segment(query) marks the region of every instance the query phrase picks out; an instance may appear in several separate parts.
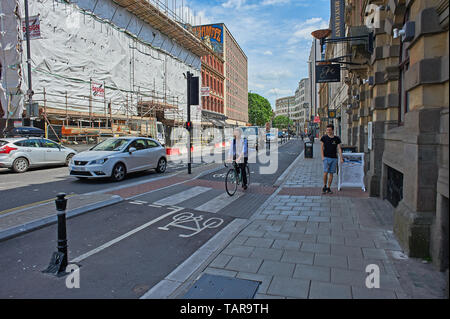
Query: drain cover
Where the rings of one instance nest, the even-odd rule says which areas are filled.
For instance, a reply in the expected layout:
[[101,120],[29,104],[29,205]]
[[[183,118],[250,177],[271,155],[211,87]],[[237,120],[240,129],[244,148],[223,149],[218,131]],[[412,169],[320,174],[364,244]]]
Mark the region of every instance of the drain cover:
[[183,297],[186,299],[252,299],[256,292],[260,282],[248,280],[234,278],[207,274],[203,274],[200,278]]

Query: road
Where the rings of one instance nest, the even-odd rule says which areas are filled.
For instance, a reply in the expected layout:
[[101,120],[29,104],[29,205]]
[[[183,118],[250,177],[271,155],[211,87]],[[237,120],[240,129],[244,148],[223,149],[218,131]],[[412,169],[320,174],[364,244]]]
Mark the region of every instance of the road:
[[[240,189],[232,198],[225,193],[222,175],[225,169],[208,174],[203,177],[128,198],[124,202],[98,210],[67,220],[69,253],[69,262],[80,265],[81,289],[66,289],[65,280],[40,272],[47,267],[52,252],[56,250],[56,224],[11,239],[0,243],[0,276],[2,283],[0,287],[0,298],[138,298],[169,274],[196,252],[215,235],[228,233],[239,222],[248,219],[276,189],[273,184],[302,151],[303,145],[300,141],[293,140],[279,148],[275,154],[278,161],[277,169],[272,175],[261,174],[260,169],[264,164],[258,163],[250,164],[252,185],[245,191]],[[208,256],[201,255],[198,259],[199,263]],[[113,193],[120,194],[122,190],[118,190]]]
[[[151,180],[162,176],[187,170],[186,165],[181,163],[176,163],[169,161],[167,169],[164,174],[159,174],[152,170],[129,174],[123,182],[119,183],[115,183],[108,179],[93,179],[80,181],[76,178],[69,175],[67,167],[63,167],[33,168],[26,172],[21,174],[14,173],[7,169],[0,169],[0,199],[5,199],[0,201],[0,215],[4,212],[22,206],[54,199],[57,193],[62,192],[69,194],[81,194],[98,191],[119,186]],[[195,157],[193,167],[197,167],[201,165],[199,157]]]

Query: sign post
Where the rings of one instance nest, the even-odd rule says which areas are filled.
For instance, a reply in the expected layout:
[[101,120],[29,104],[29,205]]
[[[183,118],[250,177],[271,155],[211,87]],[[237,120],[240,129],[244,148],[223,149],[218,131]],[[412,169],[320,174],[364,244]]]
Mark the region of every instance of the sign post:
[[364,192],[366,191],[364,183],[364,153],[342,153],[344,163],[339,162],[338,188],[339,192],[342,187],[361,187]]

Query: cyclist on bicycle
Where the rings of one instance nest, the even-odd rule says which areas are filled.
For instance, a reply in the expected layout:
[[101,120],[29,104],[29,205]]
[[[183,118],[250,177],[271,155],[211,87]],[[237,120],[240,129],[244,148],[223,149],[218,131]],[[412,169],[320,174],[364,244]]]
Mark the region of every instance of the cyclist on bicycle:
[[246,166],[248,161],[248,143],[247,139],[242,137],[242,132],[240,128],[236,128],[233,133],[233,138],[231,142],[231,146],[229,150],[228,157],[228,161],[231,161],[231,157],[236,163],[237,167],[236,166],[237,171],[241,173],[243,185],[242,185],[244,190],[247,189],[247,177],[245,171]]

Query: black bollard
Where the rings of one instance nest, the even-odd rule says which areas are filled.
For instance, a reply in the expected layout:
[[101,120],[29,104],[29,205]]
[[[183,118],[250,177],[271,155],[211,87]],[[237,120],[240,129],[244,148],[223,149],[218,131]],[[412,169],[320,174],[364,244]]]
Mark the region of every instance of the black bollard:
[[59,193],[55,201],[57,212],[57,220],[58,232],[57,247],[58,251],[53,253],[50,263],[47,269],[42,272],[47,273],[51,273],[58,276],[65,275],[66,273],[65,271],[68,264],[67,238],[66,227],[66,215],[67,199],[65,198],[66,194],[62,193]]

